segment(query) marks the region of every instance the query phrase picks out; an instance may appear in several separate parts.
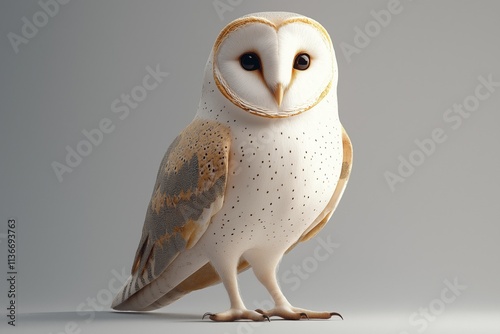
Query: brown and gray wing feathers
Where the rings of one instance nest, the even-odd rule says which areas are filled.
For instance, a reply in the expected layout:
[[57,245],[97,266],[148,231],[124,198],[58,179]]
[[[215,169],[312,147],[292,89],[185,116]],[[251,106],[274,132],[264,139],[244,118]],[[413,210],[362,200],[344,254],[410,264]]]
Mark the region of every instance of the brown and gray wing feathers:
[[158,277],[181,252],[194,246],[206,230],[213,216],[222,206],[228,171],[228,160],[231,141],[230,129],[217,122],[199,119],[195,119],[171,144],[161,162],[153,192],[147,211],[141,237],[132,267],[131,278],[116,297],[112,307],[116,307]]

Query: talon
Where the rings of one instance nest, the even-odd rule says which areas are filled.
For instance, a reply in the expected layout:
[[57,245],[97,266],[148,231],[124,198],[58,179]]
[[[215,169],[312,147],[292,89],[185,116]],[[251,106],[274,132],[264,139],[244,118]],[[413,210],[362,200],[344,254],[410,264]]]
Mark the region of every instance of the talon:
[[202,319],[203,321],[206,316],[207,316],[211,317],[215,315],[215,314],[208,312],[207,312],[203,315]]
[[306,313],[302,312],[301,314],[300,312],[301,319],[303,317],[307,319],[308,320],[310,320],[308,315]]
[[270,321],[270,320],[269,316],[265,315],[263,315],[264,319],[266,319],[269,323]]
[[336,312],[332,312],[331,311],[330,316],[338,316],[343,320],[344,320],[341,314],[340,314]]
[[255,311],[261,314],[264,314],[264,311],[261,309],[255,309]]

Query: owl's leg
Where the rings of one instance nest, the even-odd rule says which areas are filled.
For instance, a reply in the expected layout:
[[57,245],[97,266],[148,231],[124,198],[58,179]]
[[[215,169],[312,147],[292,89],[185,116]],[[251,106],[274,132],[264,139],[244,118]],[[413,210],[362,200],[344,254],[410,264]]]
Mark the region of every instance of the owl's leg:
[[283,254],[275,257],[269,253],[254,251],[245,255],[245,259],[249,262],[257,278],[266,288],[275,302],[275,306],[273,309],[265,311],[260,309],[255,310],[261,314],[269,316],[278,316],[284,319],[291,320],[299,320],[303,318],[308,319],[328,319],[335,315],[343,318],[340,314],[335,312],[319,311],[315,311],[293,307],[286,298],[279,287],[276,275],[277,266]]
[[[237,267],[238,259],[232,263],[225,262],[221,263],[212,261],[212,263],[219,275],[228,293],[230,301],[230,309],[226,311],[218,313],[212,313],[208,312],[203,315],[203,319],[207,316],[214,321],[233,321],[243,319],[258,321],[269,320],[269,317],[256,311],[247,309],[244,304],[239,293],[237,281]],[[225,260],[229,260],[226,257]]]

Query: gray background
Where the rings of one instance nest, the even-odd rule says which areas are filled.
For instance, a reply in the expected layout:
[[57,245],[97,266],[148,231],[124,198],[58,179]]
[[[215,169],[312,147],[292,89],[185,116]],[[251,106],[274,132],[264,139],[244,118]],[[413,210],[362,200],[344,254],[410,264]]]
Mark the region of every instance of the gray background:
[[[340,49],[343,42],[354,46],[355,26],[363,29],[373,18],[369,11],[387,9],[388,1],[222,1],[232,9],[219,16],[212,1],[114,1],[73,1],[60,7],[57,14],[15,53],[6,35],[10,32],[21,34],[22,17],[31,18],[40,8],[37,1],[3,2],[0,6],[0,154],[1,158],[0,195],[0,233],[6,233],[7,218],[14,217],[18,220],[18,303],[20,315],[15,332],[60,333],[72,322],[80,332],[93,333],[120,330],[125,333],[149,329],[190,333],[330,332],[439,333],[500,332],[499,216],[498,212],[500,92],[499,87],[455,130],[443,118],[446,110],[474,93],[480,75],[500,82],[499,1],[401,1],[402,11],[349,61]],[[284,292],[296,306],[340,311],[346,321],[274,322],[253,328],[249,323],[217,324],[198,321],[205,311],[222,311],[228,307],[227,294],[221,285],[194,293],[153,315],[124,315],[98,311],[95,321],[74,312],[78,305],[103,293],[113,276],[112,270],[130,270],[158,165],[169,143],[192,120],[198,103],[203,71],[211,46],[221,28],[233,19],[252,12],[271,10],[294,11],[314,18],[325,26],[334,41],[340,72],[338,92],[340,117],[353,142],[355,151],[353,174],[339,207],[320,237],[339,244],[332,255],[322,262],[312,259],[318,240],[301,245],[283,259],[279,274]],[[54,161],[64,162],[66,144],[74,148],[84,137],[80,131],[96,128],[103,117],[111,119],[116,128],[60,183],[50,165]],[[414,141],[429,138],[435,128],[442,128],[448,138],[392,192],[384,176],[385,171],[397,172],[400,155],[407,158],[417,147]],[[111,111],[111,102],[141,83],[148,66],[157,66],[170,74],[124,121]],[[455,280],[468,287],[428,323],[428,328],[412,325],[408,319],[422,308],[437,307],[446,281]],[[269,298],[250,271],[240,276],[242,294],[249,308]],[[313,263],[317,264],[295,290],[282,277],[288,269]],[[5,310],[6,241],[0,234],[1,309]],[[0,327],[6,328],[6,318],[2,316]]]

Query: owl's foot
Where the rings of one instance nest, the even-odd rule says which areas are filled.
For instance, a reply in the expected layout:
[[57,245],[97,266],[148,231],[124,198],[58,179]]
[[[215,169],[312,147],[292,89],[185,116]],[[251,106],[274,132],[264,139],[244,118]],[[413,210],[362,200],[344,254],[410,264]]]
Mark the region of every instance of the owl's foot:
[[305,309],[297,308],[290,306],[279,306],[267,311],[264,311],[260,309],[256,309],[255,311],[262,315],[270,317],[273,316],[277,316],[287,320],[314,319],[329,319],[333,316],[339,316],[342,320],[343,318],[339,313],[335,312],[323,312],[313,311]]
[[245,319],[249,320],[258,321],[263,321],[265,320],[270,321],[269,316],[257,312],[252,310],[232,308],[226,311],[214,314],[209,312],[205,313],[202,318],[203,320],[207,315],[212,321],[226,322]]

